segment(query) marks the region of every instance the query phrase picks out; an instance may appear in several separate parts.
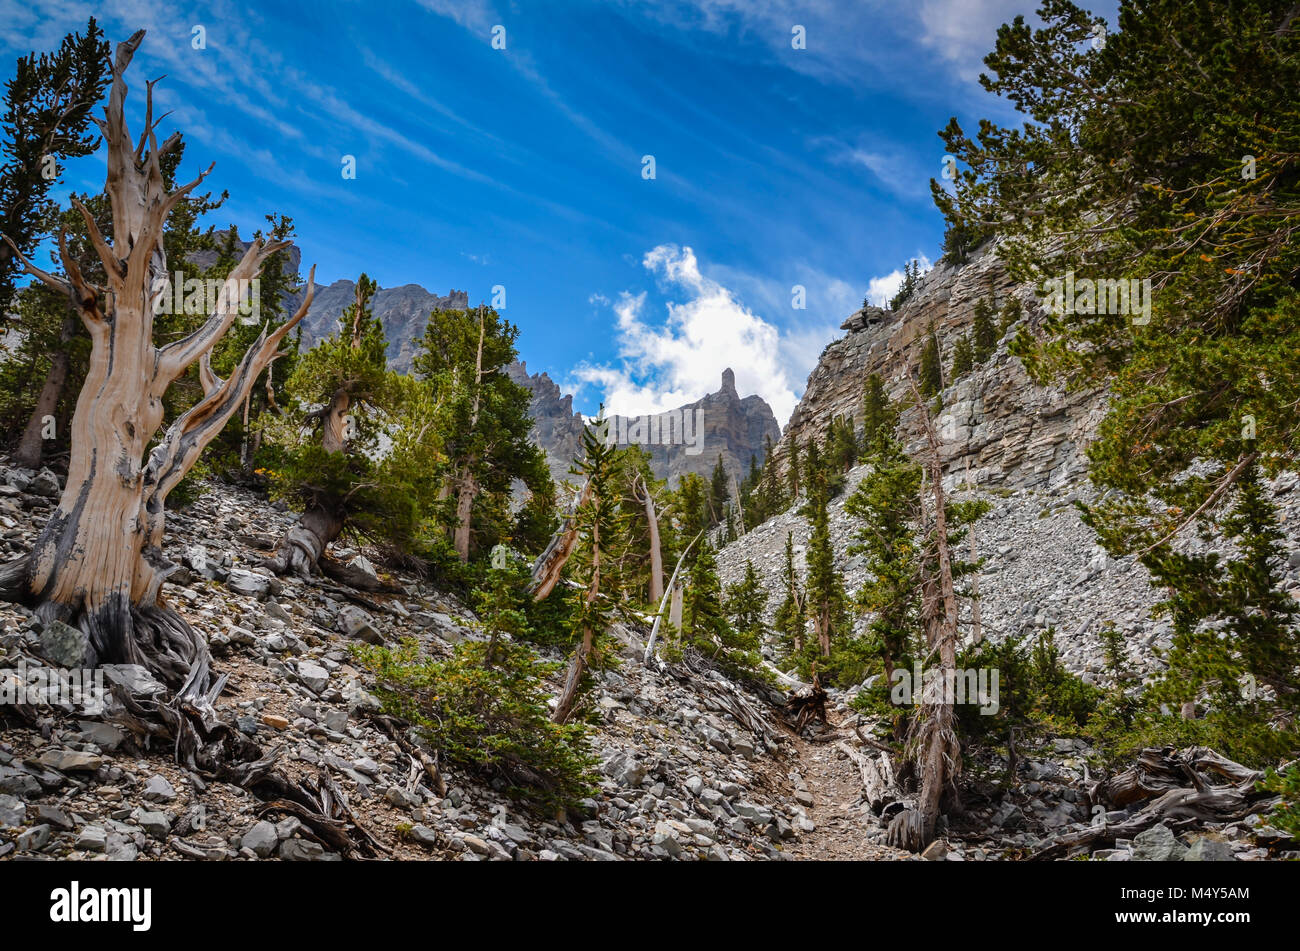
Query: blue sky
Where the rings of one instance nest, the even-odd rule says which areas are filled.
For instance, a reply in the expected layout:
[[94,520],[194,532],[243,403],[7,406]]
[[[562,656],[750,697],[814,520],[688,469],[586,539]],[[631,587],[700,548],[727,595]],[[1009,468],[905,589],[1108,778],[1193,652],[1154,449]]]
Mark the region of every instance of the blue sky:
[[[969,126],[980,116],[1010,117],[975,81],[998,24],[1034,5],[1006,0],[916,0],[910,3],[749,0],[483,0],[181,3],[0,0],[0,61],[9,77],[15,56],[52,46],[93,12],[114,43],[141,26],[149,32],[130,72],[129,121],[139,128],[145,79],[167,74],[155,97],[187,139],[186,178],[216,161],[209,185],[232,196],[210,223],[236,223],[247,237],[269,212],[293,217],[304,259],[325,283],[365,271],[386,287],[415,282],[441,294],[454,287],[490,303],[494,285],[505,287],[505,315],[521,327],[520,350],[531,371],[546,370],[590,413],[602,399],[617,413],[664,409],[716,389],[723,367],[735,368],[739,392],[764,395],[783,426],[818,356],[866,294],[888,295],[905,259],[937,257],[943,225],[927,191],[943,155],[936,131],[954,114]],[[74,162],[65,183],[78,191],[103,187],[102,156]],[[356,156],[356,179],[341,175],[344,155]],[[792,307],[793,286],[806,287],[806,308]],[[791,48],[795,26],[804,27],[806,49]],[[206,48],[194,49],[194,26],[204,27]],[[505,49],[492,48],[496,26],[504,27]],[[642,177],[646,155],[654,156],[655,178]]]

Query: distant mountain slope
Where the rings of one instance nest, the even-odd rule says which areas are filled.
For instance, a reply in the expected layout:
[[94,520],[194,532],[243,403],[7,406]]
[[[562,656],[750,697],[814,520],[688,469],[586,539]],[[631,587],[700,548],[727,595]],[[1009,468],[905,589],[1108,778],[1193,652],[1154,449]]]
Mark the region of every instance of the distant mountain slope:
[[[414,283],[392,288],[380,288],[374,296],[373,311],[383,325],[388,341],[387,357],[393,368],[403,372],[410,372],[418,341],[423,335],[432,310],[464,309],[469,306],[467,292],[454,290],[445,296],[438,296]],[[355,295],[355,281],[339,280],[325,286],[318,286],[310,310],[302,322],[304,347],[309,347],[333,333],[345,309],[353,302]]]
[[[612,417],[609,424],[617,443],[638,443],[650,453],[653,472],[673,485],[685,472],[694,472],[707,478],[721,455],[725,469],[739,481],[748,472],[751,456],[763,462],[765,440],[779,441],[781,432],[770,406],[756,394],[741,399],[736,391],[734,373],[729,368],[722,373],[720,390],[684,406],[653,417]],[[531,413],[534,419],[536,443],[547,453],[555,479],[568,478],[568,467],[579,453],[583,417],[573,410],[571,395],[562,395],[560,388],[546,373],[530,374],[522,361],[506,368],[512,379],[533,391]]]

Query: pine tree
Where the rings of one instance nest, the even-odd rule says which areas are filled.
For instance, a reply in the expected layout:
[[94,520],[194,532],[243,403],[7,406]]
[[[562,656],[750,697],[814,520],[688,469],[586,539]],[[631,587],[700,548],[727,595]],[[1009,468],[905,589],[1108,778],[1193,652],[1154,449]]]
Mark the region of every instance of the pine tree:
[[1156,583],[1170,590],[1169,597],[1158,606],[1173,619],[1173,647],[1167,659],[1169,665],[1165,680],[1154,690],[1154,696],[1178,704],[1196,700],[1203,690],[1211,692],[1216,707],[1236,707],[1261,697],[1266,687],[1280,709],[1294,711],[1300,708],[1300,685],[1295,674],[1300,667],[1300,630],[1294,625],[1299,611],[1294,600],[1285,590],[1283,535],[1276,510],[1259,479],[1257,466],[1240,476],[1234,508],[1219,521],[1223,537],[1236,545],[1240,556],[1224,563],[1219,553],[1179,554],[1165,544],[1141,557]]
[[994,305],[988,298],[982,298],[975,304],[971,344],[973,351],[973,363],[984,364],[995,352],[1000,335],[993,324]]
[[847,601],[842,581],[835,565],[828,518],[828,494],[824,478],[810,478],[807,503],[804,510],[811,523],[812,531],[807,550],[807,611],[813,623],[817,655],[824,661],[830,659],[833,644],[850,633],[847,611]]
[[884,441],[892,439],[897,422],[897,414],[886,392],[883,379],[879,373],[872,373],[868,378],[864,387],[863,437],[862,444],[862,461],[868,461],[871,456],[880,452]]
[[801,474],[803,467],[800,448],[797,442],[792,441],[787,468],[787,485],[789,500],[792,505],[799,498]]
[[724,519],[727,505],[730,498],[729,479],[720,453],[710,478],[708,499],[709,521],[709,527],[717,526]]
[[997,334],[999,339],[1005,337],[1008,331],[1022,318],[1022,305],[1020,299],[1015,296],[1009,296],[1001,308]]
[[625,551],[626,516],[619,509],[616,482],[617,469],[616,450],[605,440],[606,422],[602,407],[595,424],[584,428],[582,436],[583,457],[572,471],[590,486],[590,492],[573,517],[580,541],[569,561],[571,576],[580,583],[571,600],[572,628],[576,641],[552,718],[555,723],[567,723],[575,716],[581,691],[588,681],[588,668],[603,661],[603,642],[614,617],[614,609],[621,586],[620,564]]
[[[932,192],[951,227],[998,223],[999,253],[1014,281],[1032,281],[1051,297],[1050,280],[1105,281],[1073,306],[1050,307],[1017,337],[1013,349],[1037,382],[1108,387],[1107,412],[1088,450],[1092,482],[1110,492],[1107,505],[1093,508],[1094,523],[1128,539],[1119,548],[1135,554],[1188,521],[1206,524],[1231,497],[1230,486],[1257,460],[1267,475],[1294,464],[1298,446],[1293,423],[1300,390],[1294,355],[1300,348],[1300,242],[1291,239],[1300,190],[1293,157],[1300,152],[1293,91],[1300,83],[1300,38],[1286,4],[1188,5],[1172,0],[1119,4],[1120,29],[1099,46],[1088,41],[1105,21],[1072,3],[1054,0],[1043,7],[1044,27],[1032,29],[1021,19],[999,31],[984,88],[1034,116],[1033,124],[1009,128],[982,121],[977,135],[968,136],[954,118],[940,135],[965,170],[948,190],[933,182]],[[1083,219],[1124,221],[1121,229],[1080,228]],[[1214,470],[1212,477],[1183,477],[1193,465]],[[1222,101],[1218,89],[1235,89],[1231,102]],[[1228,49],[1217,40],[1225,35],[1239,39]],[[1187,122],[1194,115],[1214,116],[1212,122]]]
[[[678,537],[687,543],[698,534],[710,527],[708,519],[708,504],[707,497],[709,488],[701,477],[696,473],[688,472],[680,476],[677,491],[673,493],[672,510],[676,523]],[[688,553],[687,564],[691,564],[698,555],[698,546]]]
[[932,321],[928,327],[920,362],[920,386],[922,394],[928,398],[938,395],[944,388],[942,373],[940,347]]
[[971,343],[965,334],[959,336],[954,344],[950,379],[956,381],[972,371],[975,360]]
[[278,556],[270,565],[279,573],[290,572],[306,576],[326,566],[320,562],[330,545],[346,528],[359,536],[387,541],[403,549],[411,544],[420,521],[420,485],[396,477],[378,451],[381,435],[399,410],[403,392],[400,379],[387,367],[385,333],[371,306],[377,284],[363,273],[356,284],[354,302],[344,311],[338,331],[302,355],[286,384],[286,415],[268,425],[268,434],[280,449],[279,467],[270,474],[274,495],[302,506],[303,514],[281,541]]
[[516,480],[522,480],[531,490],[545,492],[545,481],[550,479],[541,452],[531,440],[530,392],[502,371],[517,358],[518,328],[502,318],[494,309],[481,306],[471,310],[433,310],[413,362],[415,371],[431,386],[442,409],[443,450],[449,461],[443,489],[447,502],[441,518],[460,562],[467,563],[473,550],[485,550],[509,532],[510,496]]
[[0,124],[4,131],[3,161],[0,165],[0,232],[8,241],[0,241],[0,322],[10,313],[16,275],[20,272],[9,241],[24,255],[30,257],[55,210],[48,199],[49,191],[60,179],[65,161],[91,154],[99,140],[91,131],[92,112],[109,81],[109,45],[92,16],[83,33],[66,34],[55,53],[30,54],[17,60],[14,78],[7,82]]
[[846,417],[835,417],[832,421],[827,442],[828,463],[835,473],[844,474],[856,464],[859,448],[852,420]]
[[794,565],[793,542],[792,533],[787,533],[782,576],[782,583],[785,594],[782,603],[774,615],[774,628],[779,636],[782,649],[788,657],[799,659],[803,652],[806,633],[806,618],[805,601]]
[[743,639],[748,650],[757,651],[766,630],[762,615],[770,597],[763,586],[752,561],[747,558],[745,574],[741,581],[729,586],[726,590],[726,611],[739,638]]

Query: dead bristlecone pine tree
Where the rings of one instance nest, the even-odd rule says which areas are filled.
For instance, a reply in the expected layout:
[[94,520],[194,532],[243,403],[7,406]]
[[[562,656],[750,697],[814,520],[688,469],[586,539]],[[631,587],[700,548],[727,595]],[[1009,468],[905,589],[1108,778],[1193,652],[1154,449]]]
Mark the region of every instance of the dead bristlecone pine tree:
[[[244,400],[259,374],[278,356],[277,346],[308,310],[312,297],[311,280],[298,313],[272,333],[265,330],[225,380],[212,372],[209,355],[237,318],[241,282],[258,277],[263,262],[284,243],[254,241],[228,276],[206,321],[189,335],[160,347],[153,340],[154,305],[165,289],[168,269],[163,246],[164,223],[176,204],[202,182],[212,168],[178,190],[167,192],[159,160],[181,145],[179,132],[158,144],[149,83],[144,131],[134,143],[123,116],[127,89],[124,74],[145,34],[142,30],[117,46],[105,118],[95,118],[107,148],[107,193],[112,209],[111,244],[86,208],[73,199],[104,268],[106,286],[94,286],[82,276],[61,232],[58,245],[65,275],[48,274],[20,255],[24,270],[69,297],[92,342],[89,367],[70,425],[71,459],[61,500],[27,556],[0,567],[0,596],[29,604],[46,623],[56,619],[79,627],[89,636],[88,664],[136,662],[175,686],[188,680],[191,690],[208,681],[207,643],[162,599],[162,583],[176,568],[163,555],[166,499]],[[163,424],[163,397],[169,386],[197,363],[204,396],[175,419],[146,458],[146,449]]]

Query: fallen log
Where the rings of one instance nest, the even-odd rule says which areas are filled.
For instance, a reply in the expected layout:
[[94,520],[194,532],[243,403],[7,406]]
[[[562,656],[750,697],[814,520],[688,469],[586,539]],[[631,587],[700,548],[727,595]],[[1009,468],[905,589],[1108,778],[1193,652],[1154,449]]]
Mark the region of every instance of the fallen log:
[[897,787],[895,774],[891,757],[886,753],[878,753],[874,756],[870,756],[840,740],[835,747],[857,766],[863,787],[863,798],[876,815],[880,815],[887,804],[900,798],[901,794]]
[[1113,845],[1117,839],[1129,839],[1162,822],[1175,832],[1209,823],[1237,822],[1251,815],[1271,810],[1280,798],[1257,789],[1256,785],[1263,773],[1238,764],[1205,747],[1192,747],[1181,750],[1169,747],[1143,749],[1133,766],[1094,786],[1089,796],[1093,803],[1114,810],[1145,802],[1139,810],[1114,824],[1104,818],[1087,827],[1062,833],[1030,857],[1036,860],[1055,859]]

